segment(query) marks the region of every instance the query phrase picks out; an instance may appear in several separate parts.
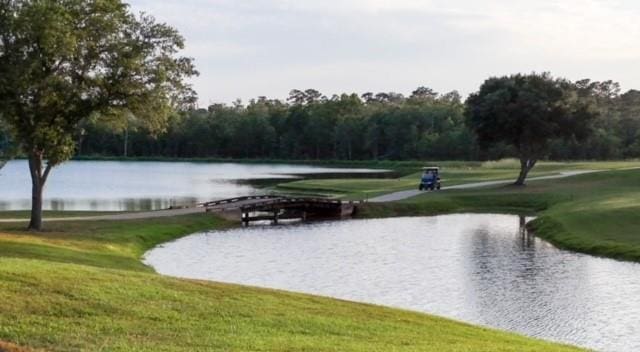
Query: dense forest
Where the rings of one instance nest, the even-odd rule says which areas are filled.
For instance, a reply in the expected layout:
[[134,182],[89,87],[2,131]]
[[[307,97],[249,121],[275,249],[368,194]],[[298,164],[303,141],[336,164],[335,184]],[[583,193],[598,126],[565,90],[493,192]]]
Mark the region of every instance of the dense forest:
[[[293,90],[286,101],[269,99],[261,97],[244,104],[238,101],[230,105],[216,104],[203,109],[182,112],[173,116],[167,129],[158,135],[150,134],[142,123],[131,117],[126,125],[92,122],[85,123],[78,137],[78,154],[86,156],[185,157],[292,159],[325,159],[358,160],[378,159],[403,160],[425,159],[440,160],[451,159],[464,160],[493,159],[513,155],[508,146],[495,146],[489,150],[478,149],[474,134],[467,125],[464,100],[456,91],[442,94],[421,86],[408,96],[396,93],[345,94],[328,97],[315,90]],[[640,157],[640,91],[632,90],[622,93],[617,82],[575,81],[577,87],[587,90],[595,96],[600,113],[593,126],[594,131],[587,141],[554,140],[546,158],[554,160],[585,159],[619,159]]]
[[[457,92],[440,95],[428,89],[420,88],[408,97],[393,93],[366,94],[361,97],[355,94],[327,97],[314,90],[292,91],[286,102],[261,97],[244,105],[239,102],[229,105],[216,104],[204,109],[187,112],[175,116],[165,133],[155,137],[147,134],[143,128],[136,128],[134,120],[129,126],[127,154],[134,156],[206,157],[301,159],[402,159],[435,158],[464,159],[476,155],[473,137],[464,122],[464,106]],[[81,146],[81,154],[123,155],[127,131],[112,132],[111,126],[88,125]]]

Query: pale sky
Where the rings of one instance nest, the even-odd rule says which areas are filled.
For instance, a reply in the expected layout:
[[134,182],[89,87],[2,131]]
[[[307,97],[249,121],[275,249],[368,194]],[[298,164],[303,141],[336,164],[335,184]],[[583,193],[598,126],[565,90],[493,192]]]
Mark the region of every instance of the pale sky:
[[344,92],[391,91],[407,94],[420,85],[442,92],[458,89],[464,96],[476,89],[489,76],[521,72],[544,71],[574,80],[585,78],[600,80],[612,79],[621,83],[624,90],[633,88],[640,89],[640,2],[636,0],[313,0],[129,0],[135,11],[144,11],[177,28],[187,39],[185,55],[193,57],[201,76],[193,80],[202,108],[214,102],[230,103],[238,97],[244,101],[262,95],[274,98],[286,98],[291,89],[314,88],[327,95]]

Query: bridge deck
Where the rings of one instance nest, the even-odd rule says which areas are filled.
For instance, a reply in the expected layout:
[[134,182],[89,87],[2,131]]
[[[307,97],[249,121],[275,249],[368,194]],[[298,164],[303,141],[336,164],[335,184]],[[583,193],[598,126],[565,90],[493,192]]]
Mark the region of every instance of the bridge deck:
[[[355,206],[352,202],[344,202],[340,200],[321,198],[299,197],[292,197],[272,195],[263,195],[261,196],[247,196],[202,203],[200,205],[206,208],[206,212],[216,212],[230,219],[238,219],[244,222],[270,219],[277,223],[277,219],[290,218],[301,218],[305,219],[309,217],[337,218],[345,216],[350,216],[354,212]],[[255,213],[262,213],[262,215],[255,215]],[[268,212],[271,215],[263,215]]]

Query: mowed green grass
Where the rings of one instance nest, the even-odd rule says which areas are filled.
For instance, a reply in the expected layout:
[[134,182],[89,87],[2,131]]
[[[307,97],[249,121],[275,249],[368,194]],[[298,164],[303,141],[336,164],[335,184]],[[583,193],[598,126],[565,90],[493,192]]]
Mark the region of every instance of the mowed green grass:
[[0,224],[0,340],[27,347],[55,351],[572,351],[577,349],[465,324],[418,313],[307,295],[233,285],[163,277],[142,264],[139,259],[146,250],[158,244],[195,231],[227,228],[230,224],[205,213],[180,217],[116,222],[70,222],[48,223],[45,233],[30,233],[22,231],[23,224]]
[[[296,181],[279,184],[274,190],[281,192],[303,193],[353,200],[364,200],[387,193],[411,189],[417,189],[421,174],[421,169],[416,167],[406,175],[398,178],[382,179],[317,179]],[[484,162],[437,162],[424,164],[441,166],[442,186],[452,186],[467,183],[500,180],[515,180],[519,171],[519,163],[512,159],[500,160],[502,161]],[[570,163],[554,162],[540,162],[532,171],[529,176],[531,177],[553,175],[563,171],[586,170],[600,170],[619,169],[635,167],[640,167],[640,162],[634,161],[622,161],[620,162],[574,162]]]
[[533,181],[522,187],[507,185],[464,190],[453,190],[426,193],[400,202],[381,204],[369,204],[360,212],[360,216],[369,217],[379,217],[405,215],[427,215],[458,212],[480,212],[521,213],[539,216],[530,225],[537,235],[544,238],[561,247],[581,252],[627,260],[640,261],[640,169],[598,172],[560,179]]

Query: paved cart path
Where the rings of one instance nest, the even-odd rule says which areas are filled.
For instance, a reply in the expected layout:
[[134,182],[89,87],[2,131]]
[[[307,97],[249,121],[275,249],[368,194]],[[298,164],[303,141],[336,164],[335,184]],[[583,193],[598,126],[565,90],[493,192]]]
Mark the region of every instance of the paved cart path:
[[[377,203],[386,202],[390,202],[402,200],[417,196],[425,193],[425,191],[413,190],[407,190],[405,191],[400,191],[387,194],[372,198],[368,201]],[[500,180],[469,183],[452,186],[447,186],[440,188],[443,190],[464,189],[477,188],[498,185],[508,184],[514,182],[511,178],[510,180]],[[561,172],[558,174],[553,175],[528,178],[527,182],[539,180],[543,180],[564,178],[584,174],[605,171],[607,170],[580,170],[578,171],[569,171]]]
[[[264,196],[256,197],[253,196],[243,197],[234,198],[232,203],[225,199],[221,202],[211,202],[210,204],[204,203],[189,207],[183,208],[170,209],[150,211],[121,213],[110,215],[97,215],[83,216],[61,217],[51,217],[42,219],[44,222],[61,221],[77,221],[116,220],[130,220],[156,218],[202,213],[209,211],[228,211],[241,208],[240,207],[246,206],[267,201],[277,201],[283,198],[278,197]],[[30,219],[22,218],[8,218],[6,219],[0,219],[0,223],[17,222],[26,222]]]

